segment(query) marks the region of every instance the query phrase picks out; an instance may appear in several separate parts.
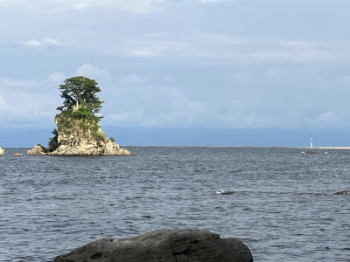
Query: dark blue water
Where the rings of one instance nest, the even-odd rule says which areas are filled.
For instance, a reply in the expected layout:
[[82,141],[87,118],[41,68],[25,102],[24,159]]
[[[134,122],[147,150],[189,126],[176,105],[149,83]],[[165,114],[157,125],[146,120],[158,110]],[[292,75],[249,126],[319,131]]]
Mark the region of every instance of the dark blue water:
[[[36,261],[52,261],[54,257],[93,240],[108,236],[116,238],[131,237],[161,228],[186,228],[207,229],[220,234],[224,237],[238,237],[251,248],[255,261],[350,261],[350,195],[334,195],[336,191],[350,189],[350,150],[328,150],[328,155],[321,149],[314,155],[300,154],[301,149],[261,148],[184,148],[162,147],[129,147],[136,156],[126,157],[45,157],[32,156],[12,157],[13,152],[27,152],[23,149],[7,149],[6,155],[0,158],[0,262]],[[236,192],[231,195],[214,195],[216,190],[230,190]]]

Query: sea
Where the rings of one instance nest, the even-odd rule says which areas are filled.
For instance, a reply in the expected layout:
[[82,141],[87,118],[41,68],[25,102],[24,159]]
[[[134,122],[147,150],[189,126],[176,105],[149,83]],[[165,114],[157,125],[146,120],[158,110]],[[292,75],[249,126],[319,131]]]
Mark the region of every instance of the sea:
[[[208,147],[126,147],[135,155],[120,157],[74,157],[28,156],[25,148],[8,148],[4,156],[0,157],[0,262],[52,262],[55,257],[87,243],[108,236],[115,238],[130,238],[158,229],[205,229],[219,234],[223,237],[237,237],[248,246],[252,253],[255,261],[339,262],[350,261],[350,195],[336,195],[337,191],[350,189],[350,150],[314,149],[315,154],[305,154],[301,148]],[[234,194],[215,194],[219,190],[230,191]],[[24,155],[19,157],[11,156],[18,152]]]

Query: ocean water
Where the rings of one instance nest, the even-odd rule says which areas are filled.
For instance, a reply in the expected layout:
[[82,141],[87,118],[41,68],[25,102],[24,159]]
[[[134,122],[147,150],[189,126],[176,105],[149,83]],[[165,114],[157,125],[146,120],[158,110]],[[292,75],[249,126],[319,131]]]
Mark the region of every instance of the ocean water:
[[[20,152],[26,153],[26,149],[7,149],[6,155],[0,158],[0,262],[52,261],[57,256],[89,242],[107,236],[117,238],[132,237],[160,228],[185,228],[206,229],[218,233],[223,237],[238,237],[251,249],[255,261],[296,261],[300,262],[329,261],[350,261],[350,195],[334,195],[336,191],[350,189],[350,151],[344,150],[316,150],[316,154],[301,154],[302,149],[264,148],[145,147],[129,147],[135,155],[128,157],[47,157],[31,156],[13,157],[11,153]],[[234,191],[233,195],[215,195],[218,190]]]

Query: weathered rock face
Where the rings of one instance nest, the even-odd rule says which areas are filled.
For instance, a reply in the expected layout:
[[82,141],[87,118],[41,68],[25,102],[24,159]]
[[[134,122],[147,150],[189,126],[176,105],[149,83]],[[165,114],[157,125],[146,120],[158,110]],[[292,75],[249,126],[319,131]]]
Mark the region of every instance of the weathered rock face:
[[248,247],[239,240],[235,238],[231,238],[221,239],[219,235],[208,231],[186,229],[188,230],[157,230],[135,238],[115,240],[111,238],[105,238],[92,242],[73,251],[67,254],[56,257],[54,262],[151,262],[205,262],[253,262],[253,257]]
[[76,144],[67,144],[63,143],[58,146],[55,150],[49,153],[50,155],[65,156],[102,156],[115,156],[132,155],[127,149],[121,148],[116,144],[109,140],[106,141],[104,141],[97,143],[92,143],[84,142]]
[[0,156],[4,155],[5,151],[4,149],[0,147]]
[[50,144],[54,144],[54,146],[50,145],[52,149],[50,153],[52,155],[64,155],[68,156],[81,155],[89,155],[93,156],[104,155],[131,155],[129,151],[125,149],[120,148],[119,145],[108,139],[106,137],[100,126],[96,122],[96,130],[93,134],[91,125],[81,120],[71,120],[69,127],[60,128],[61,124],[57,118],[55,120],[58,127],[58,133],[55,142]]
[[40,144],[36,144],[38,145],[35,145],[32,149],[27,151],[27,154],[30,155],[47,155],[48,153],[47,149],[41,145]]
[[[40,145],[36,145],[33,149],[29,150],[27,154],[34,155],[44,155],[67,156],[117,156],[132,155],[127,149],[121,148],[114,141],[107,139],[99,125],[97,130],[94,135],[87,127],[83,128],[82,121],[80,120],[72,120],[69,127],[65,128],[59,128],[57,134],[50,143],[49,147],[47,149]],[[57,127],[61,125],[56,118]]]

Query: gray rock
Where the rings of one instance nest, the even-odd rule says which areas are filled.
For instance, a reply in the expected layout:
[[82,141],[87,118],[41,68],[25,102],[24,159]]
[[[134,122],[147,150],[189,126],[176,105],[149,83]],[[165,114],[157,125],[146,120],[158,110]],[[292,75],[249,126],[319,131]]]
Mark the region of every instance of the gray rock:
[[36,144],[38,145],[35,145],[32,149],[27,151],[27,154],[30,155],[36,155],[38,156],[43,155],[47,155],[48,153],[47,149],[41,145],[40,144]]
[[350,190],[343,190],[341,191],[334,193],[336,194],[350,194]]
[[127,239],[119,239],[105,238],[95,241],[76,249],[69,253],[56,257],[54,262],[186,262],[253,262],[253,258],[249,248],[238,239],[234,238],[227,238],[223,239],[217,234],[202,230],[193,230],[187,229],[185,230],[159,230],[148,233],[135,238]]
[[313,151],[309,151],[311,150],[304,152],[307,154],[315,154],[315,152]]

